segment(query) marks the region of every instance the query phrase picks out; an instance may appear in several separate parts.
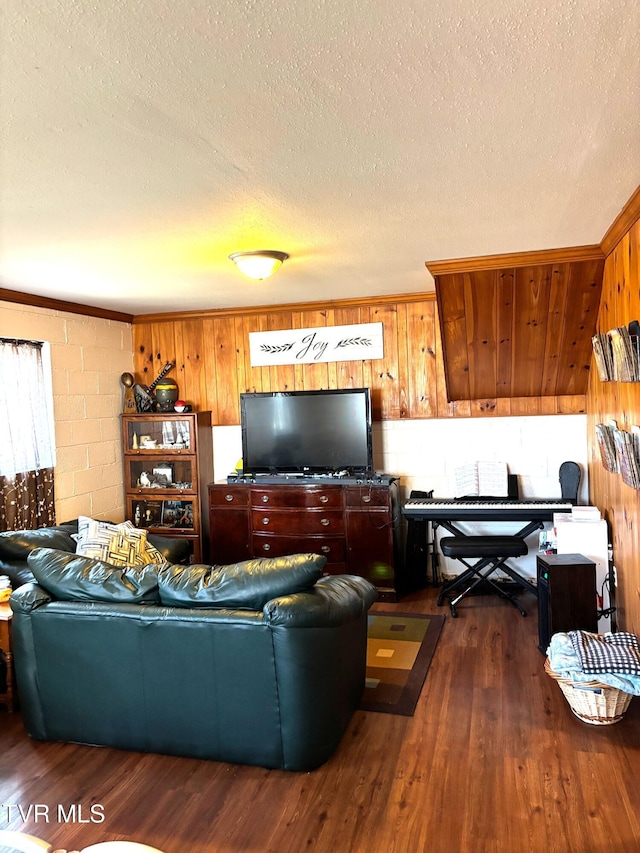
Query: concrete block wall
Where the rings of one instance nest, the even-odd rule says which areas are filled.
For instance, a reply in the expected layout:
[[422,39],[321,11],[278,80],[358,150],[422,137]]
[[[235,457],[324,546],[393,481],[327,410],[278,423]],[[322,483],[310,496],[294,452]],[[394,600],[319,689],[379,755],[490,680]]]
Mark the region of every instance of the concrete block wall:
[[81,514],[121,521],[124,517],[123,478],[120,427],[123,394],[119,376],[124,372],[132,372],[133,362],[131,324],[0,301],[0,336],[45,341],[50,343],[56,448],[55,487],[57,521],[66,521]]
[[[455,493],[455,468],[468,462],[483,461],[507,462],[510,473],[517,474],[521,498],[560,498],[559,469],[563,461],[576,461],[583,471],[579,494],[579,503],[588,504],[587,435],[586,415],[551,416],[459,419],[444,420],[387,422],[374,425],[374,462],[376,469],[401,476],[400,486],[401,500],[405,500],[413,489],[427,491],[433,489],[435,497],[453,497]],[[513,534],[524,527],[526,521],[520,522],[463,523],[456,525],[465,532],[476,534]],[[536,578],[536,562],[539,540],[537,531],[527,538],[528,555],[513,563],[520,573],[532,580]],[[461,572],[460,563],[441,556],[441,572],[446,579]],[[437,528],[436,536],[449,535],[443,528]],[[545,523],[545,529],[551,529],[551,523]]]
[[588,496],[587,469],[587,434],[586,415],[553,415],[549,416],[422,420],[384,422],[374,424],[374,464],[377,469],[400,476],[403,493],[406,498],[412,489],[434,490],[434,496],[451,497],[455,494],[455,468],[469,462],[482,461],[508,462],[509,472],[518,475],[521,497],[543,498],[560,496],[559,468],[563,461],[577,461],[581,466],[583,474],[579,497],[584,504]]

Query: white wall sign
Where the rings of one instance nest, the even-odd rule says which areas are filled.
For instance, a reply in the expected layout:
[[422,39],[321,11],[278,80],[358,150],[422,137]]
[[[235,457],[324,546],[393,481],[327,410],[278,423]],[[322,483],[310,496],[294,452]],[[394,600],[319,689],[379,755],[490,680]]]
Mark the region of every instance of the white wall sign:
[[250,361],[252,367],[261,366],[346,361],[368,359],[379,359],[383,357],[383,322],[375,323],[249,333]]

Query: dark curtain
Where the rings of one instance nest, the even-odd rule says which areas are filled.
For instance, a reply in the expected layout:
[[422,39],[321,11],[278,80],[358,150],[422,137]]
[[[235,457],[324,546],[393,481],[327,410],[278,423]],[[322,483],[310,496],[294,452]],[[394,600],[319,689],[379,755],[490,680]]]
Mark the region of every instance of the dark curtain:
[[55,524],[54,501],[54,468],[45,468],[40,470],[14,474],[10,476],[0,476],[0,531],[35,529]]

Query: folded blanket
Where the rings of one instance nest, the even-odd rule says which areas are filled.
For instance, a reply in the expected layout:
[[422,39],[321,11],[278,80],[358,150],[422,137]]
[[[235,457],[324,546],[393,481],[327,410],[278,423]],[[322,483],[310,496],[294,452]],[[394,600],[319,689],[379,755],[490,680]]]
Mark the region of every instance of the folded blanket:
[[626,632],[621,632],[597,634],[579,630],[568,632],[574,648],[579,657],[583,672],[593,674],[610,673],[630,675],[640,675],[640,648],[637,637],[633,634]]
[[591,682],[595,681],[608,686],[616,688],[632,695],[640,695],[640,676],[632,675],[620,675],[612,673],[603,673],[596,676],[582,671],[580,659],[574,648],[571,640],[567,633],[556,633],[552,636],[547,652],[551,669],[555,673],[568,680],[579,683]]

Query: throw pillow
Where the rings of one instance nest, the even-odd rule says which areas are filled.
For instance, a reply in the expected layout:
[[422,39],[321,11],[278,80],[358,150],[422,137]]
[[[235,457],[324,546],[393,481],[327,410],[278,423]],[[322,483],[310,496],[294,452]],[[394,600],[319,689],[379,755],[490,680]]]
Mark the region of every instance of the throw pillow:
[[193,565],[189,566],[167,565],[158,571],[158,581],[161,603],[167,606],[261,610],[268,601],[279,596],[293,594],[311,588],[321,576],[326,560],[324,556],[313,554],[297,554],[275,558],[257,558],[225,566]]
[[167,560],[159,550],[147,540],[143,556],[145,564],[163,564],[167,562]]
[[162,553],[148,541],[147,531],[136,528],[130,520],[117,524],[93,519],[89,517],[79,516],[78,523],[78,532],[74,537],[77,542],[76,553],[106,561],[115,565],[133,565],[162,564],[166,562]]
[[158,603],[158,592],[156,570],[155,566],[129,566],[117,567],[112,564],[71,553],[45,548],[36,548],[29,554],[28,564],[38,584],[57,599],[69,601],[78,600],[124,603]]
[[133,527],[129,528],[121,525],[113,525],[95,521],[91,521],[79,538],[76,553],[81,556],[89,557],[109,563],[116,566],[133,566],[146,564],[145,554],[147,541],[147,532]]

